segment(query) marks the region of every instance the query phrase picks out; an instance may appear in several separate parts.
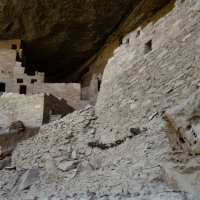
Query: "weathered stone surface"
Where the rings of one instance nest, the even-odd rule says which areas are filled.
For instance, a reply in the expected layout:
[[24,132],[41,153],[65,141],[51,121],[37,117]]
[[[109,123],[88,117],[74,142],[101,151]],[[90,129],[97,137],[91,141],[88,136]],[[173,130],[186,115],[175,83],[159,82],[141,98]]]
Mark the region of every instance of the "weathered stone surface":
[[11,161],[10,157],[6,157],[8,158],[1,159],[0,162],[0,170],[1,170],[9,165]]
[[[132,32],[123,39],[123,44],[114,52],[114,56],[109,60],[103,75],[101,87],[96,106],[71,113],[59,120],[42,126],[38,135],[34,137],[19,143],[12,154],[12,166],[16,166],[16,171],[0,170],[0,188],[2,199],[8,199],[7,193],[15,184],[20,172],[24,170],[39,167],[41,171],[41,178],[40,182],[30,187],[29,191],[23,191],[19,194],[14,196],[12,200],[33,198],[44,199],[87,199],[91,197],[98,199],[130,199],[137,200],[141,199],[158,200],[162,199],[171,200],[179,199],[184,200],[194,199],[194,197],[186,192],[170,188],[166,180],[164,166],[169,146],[169,141],[163,131],[164,122],[161,117],[166,109],[179,103],[181,99],[191,94],[194,89],[189,86],[197,84],[196,80],[200,80],[199,65],[200,60],[199,53],[199,46],[195,45],[199,37],[200,13],[193,10],[198,1],[183,1],[179,0],[172,12],[156,22]],[[170,165],[174,162],[183,175],[190,170],[198,170],[197,155],[195,155],[196,162],[191,163],[186,159],[185,154],[176,152]],[[138,127],[143,132],[131,138],[127,137],[123,144],[108,149],[93,148],[88,147],[89,142],[107,143],[114,142],[130,134],[130,127]],[[77,160],[78,164],[73,170],[63,171],[57,168],[58,164],[63,162],[75,162],[71,157],[73,151],[79,152],[80,156]],[[152,39],[152,50],[144,55],[145,44]],[[50,160],[56,167],[51,171],[45,169],[45,162]],[[61,157],[52,158],[50,153],[53,149],[62,153]],[[85,168],[93,159],[93,170]],[[194,177],[191,175],[180,180],[187,183],[186,179],[190,180]],[[66,139],[66,134],[70,130],[74,136]],[[180,79],[185,82],[177,87],[174,86]],[[196,173],[194,181],[198,189],[198,177]],[[164,94],[164,89],[168,87],[174,89]],[[95,134],[87,134],[90,129],[95,129]],[[182,42],[182,39],[191,33],[191,37]],[[177,178],[176,169],[169,171],[169,177],[172,171]],[[137,103],[137,107],[130,109],[132,103]],[[189,166],[193,164],[193,168],[185,168],[185,162]],[[118,130],[118,134],[112,134],[112,130]],[[99,169],[98,160],[99,158],[101,164]],[[156,117],[151,115],[157,112]],[[194,158],[192,153],[189,157]],[[184,162],[179,162],[183,158]],[[98,159],[94,159],[97,155]]]
[[200,125],[199,117],[200,103],[200,90],[198,90],[187,99],[181,102],[177,106],[170,108],[172,109],[167,110],[163,118],[167,121],[165,132],[169,139],[170,145],[170,149],[169,154],[166,161],[165,169],[167,180],[170,186],[175,189],[178,189],[190,192],[198,199],[200,195],[199,186],[200,188],[200,182],[199,178],[200,170]]
[[29,127],[28,127],[23,131],[17,131],[10,133],[6,133],[6,130],[4,129],[3,133],[0,133],[0,157],[3,157],[7,155],[10,155],[17,144],[18,143],[21,141],[29,138],[32,137],[38,133],[39,129],[39,127],[33,127],[35,128]]
[[40,180],[40,175],[39,177],[40,171],[38,168],[32,168],[34,169],[27,170],[20,178],[18,185],[11,191],[11,195],[15,194],[15,193],[19,192],[28,188],[34,184],[38,181]]
[[99,170],[97,169],[101,168],[102,163],[102,159],[98,156],[92,156],[91,158],[90,156],[89,163],[94,170]]
[[57,167],[59,168],[57,169],[61,169],[63,171],[68,171],[73,170],[76,166],[78,162],[76,161],[61,161],[63,162],[59,163]]

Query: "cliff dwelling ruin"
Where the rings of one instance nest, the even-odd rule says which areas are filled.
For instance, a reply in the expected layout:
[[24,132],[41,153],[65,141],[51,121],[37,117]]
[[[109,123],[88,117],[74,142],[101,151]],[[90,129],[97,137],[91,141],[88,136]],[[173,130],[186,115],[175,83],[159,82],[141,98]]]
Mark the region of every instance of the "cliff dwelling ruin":
[[20,1],[0,2],[2,22],[0,30],[0,152],[0,200],[7,200],[146,200],[200,200],[200,51],[200,0],[153,0],[147,1],[143,0],[107,1],[102,0],[76,1],[53,0],[49,1]]

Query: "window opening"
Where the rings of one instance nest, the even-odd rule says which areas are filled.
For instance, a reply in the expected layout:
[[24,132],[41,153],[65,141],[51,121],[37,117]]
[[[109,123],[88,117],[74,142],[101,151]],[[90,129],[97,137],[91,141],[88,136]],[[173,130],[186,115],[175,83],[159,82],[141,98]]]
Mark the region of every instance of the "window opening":
[[130,41],[130,39],[127,39],[126,42],[127,45]]
[[123,44],[123,37],[120,37],[119,40],[119,45]]
[[35,84],[33,83],[37,82],[37,79],[31,79],[31,84]]
[[98,91],[100,91],[101,82],[102,81],[98,79]]
[[20,94],[26,94],[27,88],[27,86],[25,85],[20,85]]
[[0,92],[5,92],[5,85],[7,84],[3,83],[0,83]]
[[16,44],[12,44],[12,49],[15,50],[17,49],[17,45]]
[[136,36],[136,38],[140,36],[140,31],[141,30],[137,31]]
[[149,53],[152,49],[152,40],[148,41],[145,45],[145,54]]
[[23,79],[17,79],[17,83],[23,83]]

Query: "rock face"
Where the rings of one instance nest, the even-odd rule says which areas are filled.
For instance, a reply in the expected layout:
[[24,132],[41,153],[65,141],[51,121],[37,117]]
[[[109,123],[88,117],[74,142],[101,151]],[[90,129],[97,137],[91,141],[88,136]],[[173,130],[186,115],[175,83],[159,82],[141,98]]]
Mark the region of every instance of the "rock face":
[[197,200],[200,195],[200,189],[199,191],[200,183],[200,177],[199,179],[200,172],[200,111],[200,89],[191,96],[186,100],[182,102],[178,105],[166,111],[166,112],[163,118],[167,121],[165,132],[169,139],[170,147],[169,154],[166,160],[165,169],[167,180],[170,186],[175,189],[179,189],[191,192],[196,195]]
[[[122,21],[136,8],[141,11],[142,9],[142,13],[136,12],[132,18],[135,22],[133,27],[139,23],[140,23],[149,16],[153,15],[157,11],[168,3],[168,0],[153,0],[150,2],[143,0],[122,0],[118,1],[94,0],[78,0],[74,1],[58,0],[45,1],[35,0],[23,0],[15,1],[0,1],[0,22],[1,26],[0,31],[0,39],[14,39],[19,38],[23,40],[24,58],[25,63],[28,67],[28,71],[45,71],[47,75],[53,78],[57,73],[57,80],[62,78],[68,74],[68,75],[81,64],[86,61],[100,49],[112,32],[117,30]],[[122,30],[119,35],[123,36]],[[63,73],[59,73],[61,69]]]

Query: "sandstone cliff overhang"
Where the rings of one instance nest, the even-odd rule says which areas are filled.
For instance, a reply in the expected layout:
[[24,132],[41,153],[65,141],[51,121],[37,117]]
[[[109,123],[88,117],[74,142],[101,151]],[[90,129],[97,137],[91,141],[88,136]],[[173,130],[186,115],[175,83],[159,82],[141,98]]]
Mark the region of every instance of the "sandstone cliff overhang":
[[56,0],[47,1],[33,0],[21,0],[15,1],[0,1],[0,36],[1,40],[20,38],[23,41],[22,45],[24,50],[24,58],[23,63],[28,66],[28,71],[42,71],[46,72],[47,77],[52,77],[57,76],[56,79],[61,81],[64,77],[69,76],[82,64],[95,54],[104,44],[111,34],[113,39],[122,36],[128,32],[133,28],[138,26],[142,21],[155,13],[169,3],[169,0],[153,0],[149,1],[143,0],[121,0],[117,1],[95,0],[78,0],[74,1]]

